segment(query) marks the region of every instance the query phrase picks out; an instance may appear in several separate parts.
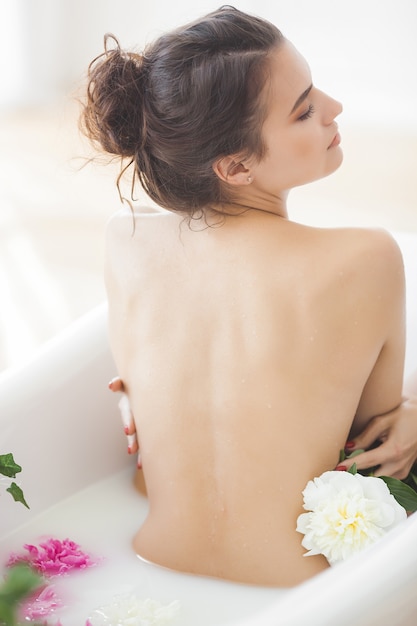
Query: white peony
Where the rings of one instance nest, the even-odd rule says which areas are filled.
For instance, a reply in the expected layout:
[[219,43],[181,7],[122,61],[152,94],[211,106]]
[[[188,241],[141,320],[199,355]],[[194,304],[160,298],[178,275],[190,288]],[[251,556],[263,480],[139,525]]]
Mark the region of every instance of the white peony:
[[132,594],[114,597],[112,602],[108,605],[95,610],[89,618],[87,622],[87,626],[161,626],[169,623],[177,616],[180,606],[179,601],[173,601],[168,605],[164,605],[152,599],[146,599],[142,600]]
[[328,471],[308,483],[303,492],[304,508],[310,512],[301,514],[298,518],[296,530],[304,535],[302,545],[308,551],[304,556],[323,554],[331,565],[344,560],[372,544],[407,517],[406,511],[393,497],[384,481],[376,477],[365,477],[358,473],[352,474],[348,472]]

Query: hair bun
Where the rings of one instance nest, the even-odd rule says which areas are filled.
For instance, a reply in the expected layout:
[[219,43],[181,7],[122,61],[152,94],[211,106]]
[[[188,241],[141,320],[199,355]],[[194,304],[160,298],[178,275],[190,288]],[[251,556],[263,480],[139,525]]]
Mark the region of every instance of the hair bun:
[[[122,50],[116,37],[111,34],[106,34],[104,40],[105,51],[93,60],[88,69],[88,78],[87,99],[81,119],[84,132],[92,141],[99,144],[106,152],[124,157],[132,157],[140,147],[142,143],[143,109],[143,73],[144,57],[139,54]],[[109,40],[116,44],[114,48],[109,48]]]

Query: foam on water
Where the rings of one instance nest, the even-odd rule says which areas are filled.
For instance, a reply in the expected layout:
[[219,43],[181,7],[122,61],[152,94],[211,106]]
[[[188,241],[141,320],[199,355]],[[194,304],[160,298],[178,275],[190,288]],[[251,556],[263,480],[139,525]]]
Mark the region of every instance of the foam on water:
[[102,560],[100,564],[90,569],[54,579],[54,589],[67,606],[56,612],[54,619],[60,618],[63,626],[84,626],[86,620],[95,608],[109,604],[114,596],[134,593],[140,599],[150,598],[166,605],[177,599],[182,606],[174,623],[183,626],[214,626],[237,624],[263,610],[285,594],[285,590],[256,587],[178,573],[142,561],[135,555],[131,546],[132,538],[147,513],[147,501],[137,493],[132,483],[130,470],[125,471],[94,484],[52,507],[31,521],[0,539],[0,559],[3,566],[11,552],[21,552],[25,543],[37,544],[48,535],[62,540],[68,538],[79,544],[84,551]]

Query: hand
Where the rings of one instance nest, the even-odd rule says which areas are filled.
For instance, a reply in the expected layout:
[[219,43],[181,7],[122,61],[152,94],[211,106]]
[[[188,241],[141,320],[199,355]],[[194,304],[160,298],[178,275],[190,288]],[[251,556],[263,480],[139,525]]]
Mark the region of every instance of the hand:
[[[391,476],[401,480],[407,477],[417,457],[417,396],[404,399],[399,407],[387,413],[373,418],[362,432],[356,437],[354,442],[348,442],[346,450],[349,455],[356,449],[365,449],[366,451],[348,460],[343,461],[338,467],[340,469],[344,468],[349,469],[355,462],[358,470],[377,468],[373,471],[375,476]],[[371,449],[371,445],[381,442],[377,447]]]
[[137,434],[134,418],[131,411],[129,399],[124,390],[124,386],[122,381],[118,376],[109,382],[109,389],[114,392],[121,392],[121,398],[118,405],[120,410],[122,420],[124,427],[124,431],[127,437],[128,447],[128,453],[131,454],[138,452],[138,457],[137,462],[138,468],[142,468],[141,458]]

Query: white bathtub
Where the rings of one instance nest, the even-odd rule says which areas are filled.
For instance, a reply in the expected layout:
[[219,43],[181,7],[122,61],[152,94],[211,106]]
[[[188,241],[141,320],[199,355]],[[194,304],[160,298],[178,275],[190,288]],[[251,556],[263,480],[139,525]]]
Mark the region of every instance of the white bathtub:
[[[9,548],[19,542],[31,528],[41,528],[47,509],[76,493],[81,493],[80,500],[68,500],[84,509],[83,525],[88,525],[88,506],[95,506],[90,497],[96,483],[125,471],[127,481],[134,462],[125,452],[125,443],[117,408],[117,398],[107,390],[107,381],[116,374],[106,340],[106,309],[104,304],[82,318],[49,343],[28,363],[19,368],[7,371],[0,376],[0,453],[13,452],[15,459],[24,468],[18,478],[31,507],[29,511],[19,504],[15,504],[3,489],[0,494],[0,555],[2,563]],[[230,624],[242,626],[352,626],[411,626],[417,623],[417,514],[373,548],[347,563],[331,569],[307,583],[288,591],[265,590],[178,575],[143,563],[138,579],[152,580],[153,594],[157,593],[159,586],[175,590],[187,600],[185,590],[190,589],[200,604],[216,605],[228,607],[205,617],[204,624],[215,626]],[[406,367],[407,372],[417,367],[417,235],[398,234],[397,238],[403,251],[406,267],[408,291],[408,337]],[[126,521],[126,544],[141,515],[146,514],[146,500],[134,496],[135,517]],[[63,621],[64,626],[81,626],[81,621]],[[119,497],[131,497],[128,492]]]

